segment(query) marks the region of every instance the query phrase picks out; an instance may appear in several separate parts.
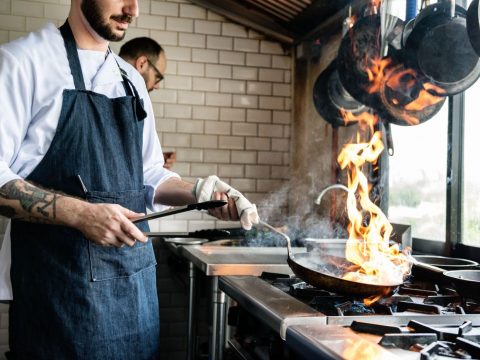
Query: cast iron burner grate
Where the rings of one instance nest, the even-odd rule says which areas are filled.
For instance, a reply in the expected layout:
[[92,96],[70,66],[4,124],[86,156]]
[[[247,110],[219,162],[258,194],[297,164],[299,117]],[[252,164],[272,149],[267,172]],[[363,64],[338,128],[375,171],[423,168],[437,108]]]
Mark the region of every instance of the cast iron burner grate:
[[400,288],[398,292],[391,296],[384,298],[369,306],[364,305],[363,298],[338,294],[311,286],[299,278],[273,273],[264,273],[261,277],[272,285],[289,294],[320,312],[329,316],[384,315],[393,315],[404,312],[439,315],[446,314],[480,314],[480,303],[461,298],[455,290],[447,287],[441,287],[434,283],[426,281],[416,281],[412,278]]
[[353,321],[351,325],[351,329],[360,333],[365,333],[379,335],[383,335],[379,344],[385,347],[396,348],[413,351],[420,352],[420,359],[424,360],[442,357],[465,359],[480,359],[480,336],[477,331],[473,331],[472,321],[466,321],[458,326],[453,326],[437,327],[412,320],[409,322],[407,327]]

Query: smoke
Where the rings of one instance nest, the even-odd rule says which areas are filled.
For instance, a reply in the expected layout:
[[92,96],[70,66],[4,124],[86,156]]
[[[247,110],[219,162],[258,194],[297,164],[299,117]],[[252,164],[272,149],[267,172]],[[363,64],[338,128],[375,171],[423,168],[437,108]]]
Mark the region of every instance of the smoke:
[[[348,234],[345,226],[339,222],[333,221],[319,213],[319,207],[314,202],[318,194],[313,194],[312,188],[308,191],[291,182],[284,185],[278,190],[268,195],[258,206],[260,219],[286,233],[293,241],[295,246],[305,246],[305,238],[331,239],[336,238],[347,238]],[[340,205],[338,212],[346,218],[345,209],[345,203],[344,199],[340,199],[344,205]]]

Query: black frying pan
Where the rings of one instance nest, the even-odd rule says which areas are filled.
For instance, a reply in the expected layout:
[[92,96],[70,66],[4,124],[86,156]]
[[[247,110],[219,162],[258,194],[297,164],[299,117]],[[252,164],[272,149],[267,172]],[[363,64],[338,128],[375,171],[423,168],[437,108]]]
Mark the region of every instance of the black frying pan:
[[344,268],[351,264],[346,259],[338,257],[328,257],[329,263],[323,262],[318,253],[312,252],[303,253],[292,255],[289,247],[287,261],[290,267],[295,274],[306,282],[316,287],[337,293],[365,297],[377,295],[387,296],[395,291],[401,284],[380,285],[364,283],[347,280],[335,275],[339,268]]
[[457,270],[445,271],[438,267],[416,261],[414,262],[414,266],[421,268],[426,271],[430,272],[434,276],[441,276],[447,280],[454,285],[456,289],[460,296],[467,298],[471,298],[476,300],[480,300],[480,270]]
[[[398,125],[414,125],[422,123],[434,116],[440,109],[445,101],[444,97],[435,104],[426,106],[419,110],[405,110],[405,106],[415,101],[427,80],[424,76],[416,71],[413,77],[408,74],[400,76],[401,85],[398,89],[389,87],[392,79],[386,75],[397,75],[393,71],[398,71],[405,61],[405,51],[399,51],[390,46],[388,57],[390,61],[383,71],[386,76],[373,93],[371,93],[372,83],[367,70],[372,67],[372,59],[381,59],[381,20],[379,15],[371,15],[360,18],[343,38],[338,53],[338,72],[342,83],[345,88],[354,98],[376,110],[385,123],[392,123]],[[414,87],[410,84],[414,81]]]
[[[446,0],[430,5],[423,9],[415,19],[412,30],[405,42],[405,49],[408,54],[407,60],[408,66],[419,71],[433,84],[443,89],[447,95],[453,95],[464,91],[476,81],[480,75],[480,61],[478,56],[471,44],[471,39],[467,30],[467,12],[463,7],[456,5],[454,0]],[[478,11],[477,13],[477,24],[478,22]]]
[[[443,271],[460,270],[467,270],[476,268],[479,263],[466,259],[429,255],[414,255],[413,257],[417,262],[434,266],[443,269]],[[447,283],[450,281],[439,272],[432,272],[431,269],[418,266],[414,264],[412,268],[412,273],[415,278],[432,280],[438,283],[443,284]]]
[[355,124],[355,122],[346,122],[342,115],[340,109],[350,112],[356,116],[370,109],[359,102],[348,93],[341,83],[337,69],[337,62],[333,61],[318,77],[315,82],[313,90],[313,99],[316,110],[322,116],[324,120],[330,123],[333,128]]
[[346,259],[335,256],[331,256],[327,257],[329,261],[328,263],[322,260],[318,253],[314,252],[310,252],[293,255],[291,248],[291,242],[289,237],[268,224],[260,221],[261,224],[267,227],[271,230],[281,235],[286,239],[288,255],[287,261],[290,267],[295,274],[310,285],[341,294],[354,295],[364,297],[379,295],[386,296],[395,291],[402,284],[396,284],[382,285],[363,283],[348,280],[341,278],[341,274],[336,275],[339,271],[338,269],[344,268],[350,264]]
[[479,264],[476,262],[471,260],[459,258],[454,258],[441,256],[429,255],[413,255],[413,258],[419,262],[435,266],[440,268],[445,271],[454,270],[467,270],[476,268]]
[[479,0],[473,0],[468,8],[467,15],[467,29],[469,37],[470,42],[477,55],[480,56],[480,15]]

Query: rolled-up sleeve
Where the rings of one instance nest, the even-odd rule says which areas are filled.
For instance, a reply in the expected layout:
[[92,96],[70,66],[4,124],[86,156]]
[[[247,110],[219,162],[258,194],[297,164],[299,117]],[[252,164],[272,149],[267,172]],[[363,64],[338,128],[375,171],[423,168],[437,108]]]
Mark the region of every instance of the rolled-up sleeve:
[[0,187],[12,180],[22,178],[10,169],[17,156],[31,116],[31,96],[32,76],[28,73],[29,69],[21,67],[18,60],[10,53],[6,49],[0,48],[0,130]]

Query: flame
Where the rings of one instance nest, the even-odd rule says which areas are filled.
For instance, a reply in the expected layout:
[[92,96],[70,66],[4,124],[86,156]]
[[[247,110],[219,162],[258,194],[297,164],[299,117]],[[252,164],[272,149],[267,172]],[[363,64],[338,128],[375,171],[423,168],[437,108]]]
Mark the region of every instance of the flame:
[[384,349],[376,344],[363,338],[357,337],[353,339],[351,338],[346,338],[344,341],[343,350],[341,355],[343,359],[350,360],[361,360],[380,359],[384,353]]
[[[402,283],[405,275],[409,273],[411,265],[406,255],[400,251],[398,244],[390,245],[389,242],[392,231],[392,226],[380,208],[371,201],[369,196],[370,188],[367,177],[363,172],[363,167],[367,162],[377,167],[377,160],[384,148],[380,131],[375,131],[369,141],[362,142],[360,131],[357,135],[357,143],[346,144],[341,151],[337,159],[341,169],[348,169],[348,183],[347,210],[350,223],[348,227],[349,237],[346,247],[346,259],[359,267],[357,271],[351,271],[346,273],[343,278],[349,280],[357,282],[382,285],[396,285]],[[369,120],[371,130],[378,120],[376,115],[364,113],[362,118]],[[369,299],[375,301],[379,299]]]
[[363,112],[355,116],[352,112],[344,110],[345,109],[340,109],[340,112],[344,120],[346,126],[347,125],[353,122],[357,122],[359,126],[362,130],[367,128],[373,131],[373,125],[375,125],[378,121],[378,117],[371,114],[371,113],[367,112]]
[[365,70],[368,76],[369,81],[371,84],[366,91],[371,94],[380,92],[385,76],[385,69],[389,66],[391,62],[390,58],[374,58],[370,60],[370,66]]

